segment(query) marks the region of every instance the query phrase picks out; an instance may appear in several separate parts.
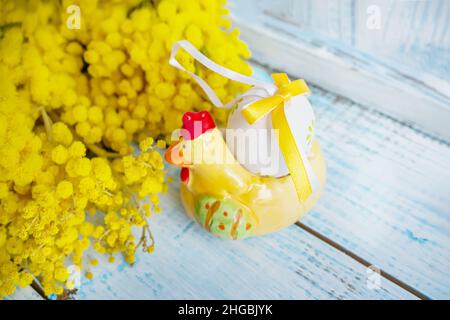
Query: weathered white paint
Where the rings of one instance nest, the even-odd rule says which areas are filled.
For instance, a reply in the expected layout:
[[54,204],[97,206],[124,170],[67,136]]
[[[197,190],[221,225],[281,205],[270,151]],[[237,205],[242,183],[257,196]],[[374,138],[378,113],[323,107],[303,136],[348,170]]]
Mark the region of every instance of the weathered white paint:
[[[432,298],[444,298],[449,296],[450,261],[449,244],[449,181],[448,177],[450,148],[448,144],[433,140],[416,131],[364,107],[314,87],[311,99],[316,111],[319,128],[319,137],[327,156],[329,171],[327,190],[324,197],[303,222],[367,260]],[[370,296],[361,281],[365,268],[353,260],[294,226],[271,236],[236,243],[224,242],[210,237],[185,217],[180,206],[176,190],[172,189],[163,202],[165,214],[151,224],[159,244],[155,256],[149,257],[140,254],[138,263],[132,270],[123,265],[98,268],[94,282],[86,282],[79,294],[78,298],[152,298],[156,297],[237,298],[272,298],[276,297],[291,298],[360,298]],[[424,158],[413,156],[418,149],[426,150]],[[343,288],[357,287],[357,293]],[[302,270],[300,278],[296,278],[295,271]],[[337,275],[330,278],[328,269]],[[339,284],[343,276],[346,285]],[[248,286],[241,286],[240,282],[246,282]],[[357,273],[354,278],[349,273]]]
[[131,267],[124,263],[110,265],[104,258],[101,263],[103,267],[91,268],[95,275],[93,281],[84,280],[76,298],[81,299],[323,299],[415,299],[416,297],[382,277],[379,289],[368,289],[368,274],[365,267],[294,225],[277,234],[241,241],[224,241],[210,235],[186,216],[179,200],[178,183],[174,183],[162,203],[164,214],[151,218],[151,226],[157,242],[156,249],[153,255],[139,253],[136,265]]
[[34,290],[30,287],[25,287],[27,288],[17,288],[15,293],[13,295],[5,297],[5,300],[43,300],[43,298]]
[[432,298],[443,299],[450,297],[450,143],[432,139],[426,134],[387,117],[373,110],[315,88],[310,99],[316,112],[318,140],[322,143],[328,165],[328,180],[324,196],[315,208],[302,222],[394,276]]
[[[407,122],[413,123],[450,140],[450,85],[447,78],[440,73],[431,70],[440,70],[445,74],[450,73],[449,55],[450,45],[447,33],[436,27],[439,37],[433,36],[438,42],[432,44],[433,50],[429,50],[430,45],[405,37],[399,45],[403,49],[407,40],[411,42],[407,47],[416,48],[417,53],[403,51],[399,53],[393,43],[400,43],[396,37],[388,41],[380,36],[369,36],[368,32],[379,33],[383,30],[369,30],[365,27],[357,27],[354,3],[345,1],[339,2],[339,9],[333,8],[329,1],[293,1],[289,7],[289,1],[262,2],[257,4],[253,1],[233,2],[233,12],[235,20],[242,31],[242,38],[248,42],[256,60],[273,68],[286,71],[297,77],[302,77],[322,87],[365,105],[374,107]],[[423,61],[426,53],[430,65],[434,64],[435,68],[421,66],[416,60]],[[294,8],[305,3],[318,7],[314,10],[307,6],[300,11]],[[386,36],[399,31],[397,23],[391,22],[392,29]],[[338,24],[331,23],[329,17],[335,15],[341,18]],[[445,14],[450,4],[446,3],[441,9]],[[426,30],[437,24],[426,23]],[[291,22],[293,16],[300,21]],[[426,38],[429,34],[425,33],[420,39]],[[341,31],[337,34],[333,33],[336,29]],[[293,12],[289,16],[283,12]],[[430,58],[431,51],[436,55]],[[395,16],[389,19],[397,21]],[[330,27],[324,29],[324,24]],[[390,7],[385,5],[380,8]]]
[[328,163],[328,183],[325,195],[313,211],[302,222],[361,257],[432,298],[444,299],[450,295],[450,143],[432,138],[427,134],[383,115],[374,110],[314,87],[310,100],[315,110],[318,124],[318,138],[323,146]]
[[[311,100],[316,112],[319,138],[327,157],[329,177],[325,195],[316,207],[302,222],[432,298],[448,298],[450,294],[450,193],[450,146],[367,108],[313,86]],[[110,265],[103,259],[104,265],[91,269],[96,276],[93,281],[84,280],[77,298],[83,299],[132,298],[270,298],[414,298],[382,277],[382,289],[374,291],[367,289],[367,272],[365,267],[323,242],[294,226],[274,235],[242,242],[225,242],[211,237],[186,217],[179,202],[176,185],[163,200],[164,214],[151,219],[152,229],[157,240],[157,248],[153,256],[139,254],[137,263],[132,269],[123,263]],[[425,151],[422,156],[417,155],[419,150]]]
[[443,0],[293,0],[257,0],[237,1],[231,1],[233,14],[237,17],[252,21],[260,18],[268,22],[270,17],[288,24],[282,28],[288,31],[294,30],[288,26],[298,27],[298,38],[322,42],[327,47],[337,47],[344,51],[359,50],[386,64],[396,67],[413,77],[430,74],[449,82],[450,78],[450,2]]
[[[276,234],[240,242],[229,242],[213,238],[186,216],[180,203],[178,191],[178,172],[171,167],[170,171],[176,181],[162,201],[163,215],[151,219],[152,229],[157,240],[157,245],[154,255],[139,254],[137,263],[132,269],[124,263],[117,265],[108,265],[104,258],[102,267],[91,269],[96,275],[93,281],[84,280],[77,297],[79,299],[113,299],[178,298],[208,299],[217,298],[231,299],[248,298],[261,299],[265,298],[326,299],[393,299],[416,299],[412,295],[385,279],[381,277],[380,288],[375,290],[370,289],[370,273],[364,266],[295,226]],[[255,68],[256,78],[269,80],[268,75],[261,68]]]

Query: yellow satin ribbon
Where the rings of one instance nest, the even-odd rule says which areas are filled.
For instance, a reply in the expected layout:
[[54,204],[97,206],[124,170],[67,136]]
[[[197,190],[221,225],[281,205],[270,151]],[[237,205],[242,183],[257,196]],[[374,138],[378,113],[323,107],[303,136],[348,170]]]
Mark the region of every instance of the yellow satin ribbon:
[[279,130],[279,146],[294,183],[299,199],[303,202],[308,199],[312,192],[312,187],[303,161],[285,115],[284,105],[288,100],[294,96],[310,92],[306,82],[302,79],[290,82],[287,74],[283,73],[271,74],[274,82],[278,89],[274,95],[257,101],[251,104],[242,111],[242,115],[249,124],[253,124],[267,114],[272,112],[272,124],[274,128]]

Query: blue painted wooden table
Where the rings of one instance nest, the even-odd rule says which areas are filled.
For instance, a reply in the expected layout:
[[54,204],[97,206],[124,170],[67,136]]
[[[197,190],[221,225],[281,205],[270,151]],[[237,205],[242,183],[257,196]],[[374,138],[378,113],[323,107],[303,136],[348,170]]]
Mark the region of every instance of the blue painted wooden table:
[[[162,200],[163,213],[152,217],[149,221],[156,240],[156,249],[153,255],[140,253],[132,268],[122,261],[111,265],[104,258],[99,267],[91,267],[94,280],[83,278],[75,299],[217,299],[291,299],[450,299],[450,66],[448,58],[450,35],[448,31],[450,4],[444,0],[422,1],[375,1],[249,0],[245,1],[231,1],[233,20],[240,28],[242,37],[250,46],[255,60],[306,79],[312,86],[311,102],[316,113],[318,138],[324,150],[328,166],[328,179],[324,195],[312,211],[300,222],[272,235],[237,242],[221,241],[209,235],[184,214],[178,195],[178,171],[170,169],[175,181]],[[41,299],[32,288],[25,288],[7,299]],[[381,15],[378,28],[368,27],[377,12]],[[268,77],[264,69],[256,68],[258,77]],[[411,123],[421,123],[425,129],[418,129]]]
[[[175,180],[162,201],[163,213],[152,217],[149,221],[156,240],[156,249],[153,255],[139,253],[133,268],[122,262],[110,264],[104,259],[98,267],[90,267],[95,276],[93,280],[83,279],[75,299],[352,299],[441,299],[450,297],[450,144],[368,108],[314,86],[311,100],[316,112],[318,138],[324,149],[328,165],[328,180],[325,194],[313,210],[300,222],[280,232],[263,237],[234,242],[216,239],[208,234],[185,215],[179,200],[178,170],[168,169]],[[8,298],[27,299],[41,298],[31,289],[25,289]]]

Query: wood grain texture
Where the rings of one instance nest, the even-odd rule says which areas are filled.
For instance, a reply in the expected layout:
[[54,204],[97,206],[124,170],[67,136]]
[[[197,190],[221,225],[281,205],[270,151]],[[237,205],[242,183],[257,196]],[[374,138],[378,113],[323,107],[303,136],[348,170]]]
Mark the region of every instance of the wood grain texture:
[[[450,62],[448,58],[450,51],[450,3],[445,0],[315,0],[250,0],[248,1],[232,1],[233,13],[237,16],[241,16],[247,19],[254,19],[257,15],[269,16],[284,22],[299,29],[302,37],[322,42],[328,47],[339,47],[347,51],[358,50],[376,58],[386,64],[399,67],[413,77],[429,73],[450,83]],[[372,24],[373,18],[379,19],[379,25]]]
[[450,297],[450,147],[448,143],[431,138],[427,135],[379,113],[314,87],[311,101],[316,112],[318,139],[322,144],[328,163],[328,179],[325,195],[314,209],[302,222],[380,268],[432,298],[444,299]]
[[[310,99],[316,113],[318,138],[324,149],[328,166],[328,178],[325,195],[314,209],[302,222],[357,255],[432,298],[450,298],[450,143],[438,140],[427,134],[369,108],[356,104],[349,100],[335,95],[316,86]],[[257,78],[264,79],[264,70],[255,68]]]
[[17,288],[15,293],[12,295],[5,297],[5,300],[43,300],[43,298],[34,290],[30,287],[25,287],[27,288]]
[[[448,170],[449,146],[378,113],[313,86],[312,102],[316,112],[319,137],[327,156],[329,171],[329,179],[325,195],[318,205],[302,222],[306,224],[424,293],[433,298],[448,298],[449,261]],[[92,270],[96,276],[93,281],[84,280],[77,299],[135,298],[382,298],[415,298],[383,278],[383,290],[367,290],[367,270],[360,264],[294,226],[274,235],[242,242],[224,242],[211,237],[185,216],[180,206],[177,190],[172,188],[163,202],[165,214],[156,217],[151,223],[158,242],[154,256],[140,254],[136,265],[132,269],[125,264],[101,266]],[[257,69],[259,78],[266,76]],[[426,151],[418,157],[418,150]]]
[[162,205],[165,214],[154,216],[151,220],[151,226],[158,243],[154,255],[139,254],[134,268],[123,263],[112,265],[104,261],[104,265],[93,269],[95,276],[93,281],[84,280],[76,298],[81,299],[271,299],[361,299],[367,298],[380,299],[416,299],[412,295],[385,279],[381,279],[381,288],[373,290],[367,288],[367,271],[363,266],[296,227],[292,226],[274,235],[240,241],[224,241],[211,236],[186,216],[180,203],[177,184],[176,183],[164,197]]
[[[242,38],[249,44],[256,60],[271,67],[287,71],[296,76],[304,78],[342,96],[347,97],[364,105],[376,108],[406,122],[415,124],[450,141],[450,131],[447,126],[450,121],[450,83],[444,78],[427,71],[429,69],[416,69],[410,66],[418,66],[419,62],[409,65],[405,63],[411,54],[403,51],[398,62],[391,62],[384,56],[371,51],[367,48],[358,48],[342,40],[320,35],[316,32],[307,32],[308,26],[292,23],[288,20],[276,15],[277,10],[268,10],[266,0],[256,6],[254,1],[232,2],[233,17],[242,32]],[[435,57],[429,58],[438,65],[440,70],[450,69],[448,55],[450,44],[445,41],[430,52],[448,52],[441,58]],[[356,26],[343,23],[340,27],[345,34],[350,26],[354,35]],[[391,50],[391,42],[382,42],[377,45],[385,51]],[[341,9],[331,10],[342,15],[354,15],[355,12]],[[310,14],[316,17],[318,9]],[[324,14],[330,14],[328,9],[323,10]],[[329,2],[320,0],[320,4]],[[422,49],[422,43],[416,44]],[[447,62],[449,67],[442,67]]]

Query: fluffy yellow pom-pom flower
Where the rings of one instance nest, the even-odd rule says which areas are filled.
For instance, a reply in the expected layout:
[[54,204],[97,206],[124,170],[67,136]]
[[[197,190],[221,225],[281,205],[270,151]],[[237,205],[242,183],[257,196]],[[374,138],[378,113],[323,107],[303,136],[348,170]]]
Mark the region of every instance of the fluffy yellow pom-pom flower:
[[63,164],[67,161],[68,157],[68,153],[67,149],[63,146],[61,145],[57,145],[52,151],[51,155],[52,159],[55,163],[60,165]]
[[[15,288],[29,285],[34,277],[42,286],[45,294],[63,294],[64,289],[75,289],[66,266],[71,263],[79,266],[90,280],[94,276],[86,268],[86,251],[90,248],[109,257],[121,252],[127,262],[134,263],[138,246],[151,254],[155,245],[146,219],[161,211],[158,194],[166,189],[163,160],[157,149],[165,148],[165,141],[181,123],[182,114],[189,110],[211,109],[219,123],[226,123],[227,111],[215,110],[192,78],[168,65],[171,47],[178,40],[187,39],[214,61],[241,73],[250,74],[251,70],[245,59],[249,57],[249,51],[236,32],[229,30],[230,22],[222,0],[94,1],[25,1],[3,0],[0,21],[0,297],[14,293]],[[224,100],[229,100],[247,87],[226,80],[197,64],[184,52],[180,52],[178,59],[189,70],[202,76]],[[81,6],[81,30],[67,28],[67,7],[73,4]],[[136,240],[132,232],[133,227],[143,228],[142,237]],[[132,141],[139,142],[140,154],[133,155]],[[150,201],[147,205],[139,205],[139,200],[148,197]],[[93,223],[85,217],[96,216]],[[99,260],[91,258],[93,265]]]
[[62,181],[58,183],[56,190],[56,194],[60,197],[64,199],[65,199],[71,196],[73,192],[73,186],[71,182],[67,181]]

